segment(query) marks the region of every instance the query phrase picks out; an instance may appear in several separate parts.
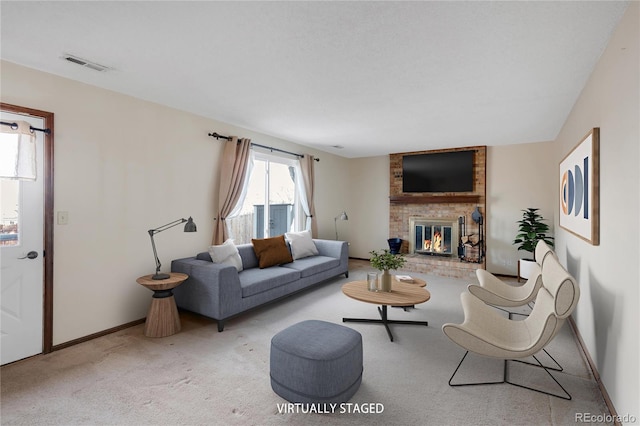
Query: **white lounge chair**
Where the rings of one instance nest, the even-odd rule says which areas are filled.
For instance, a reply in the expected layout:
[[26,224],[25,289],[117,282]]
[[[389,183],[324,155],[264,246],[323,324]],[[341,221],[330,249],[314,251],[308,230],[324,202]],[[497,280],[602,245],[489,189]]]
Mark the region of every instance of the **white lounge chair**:
[[539,240],[536,246],[535,253],[536,264],[532,274],[528,279],[526,283],[521,286],[515,286],[507,284],[489,272],[483,269],[477,269],[476,274],[478,279],[479,285],[471,284],[468,287],[469,292],[488,304],[498,307],[518,307],[526,305],[533,301],[537,295],[538,291],[542,284],[541,279],[541,268],[545,259],[549,256],[555,257],[555,253],[551,249],[543,240]]
[[[505,383],[564,399],[570,400],[571,396],[535,355],[544,349],[561,328],[567,318],[574,310],[579,298],[579,288],[575,280],[562,266],[556,257],[550,256],[544,260],[542,267],[542,284],[537,294],[531,314],[523,320],[515,320],[504,317],[481,300],[469,293],[460,294],[465,317],[463,324],[443,324],[443,331],[451,340],[466,350],[464,355],[449,380],[449,386],[461,386]],[[470,351],[480,355],[504,360],[503,376],[501,381],[474,383],[451,383],[454,377]],[[509,378],[508,360],[521,360],[531,356],[537,362],[562,390],[564,394],[555,394],[512,382]]]

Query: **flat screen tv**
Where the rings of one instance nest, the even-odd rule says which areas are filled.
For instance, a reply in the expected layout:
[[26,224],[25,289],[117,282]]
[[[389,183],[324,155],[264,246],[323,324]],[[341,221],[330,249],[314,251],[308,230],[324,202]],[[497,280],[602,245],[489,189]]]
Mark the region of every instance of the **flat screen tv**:
[[407,155],[403,156],[403,192],[473,192],[474,172],[473,168],[475,151],[451,151],[447,152]]

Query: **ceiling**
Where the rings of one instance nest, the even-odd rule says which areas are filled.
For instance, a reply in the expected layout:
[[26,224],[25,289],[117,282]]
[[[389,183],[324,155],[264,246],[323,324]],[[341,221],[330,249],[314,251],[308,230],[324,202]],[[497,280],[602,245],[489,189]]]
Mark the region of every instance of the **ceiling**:
[[[419,2],[327,1],[311,2],[125,1],[4,1],[0,2],[1,59],[168,106],[350,158],[459,146],[494,145],[548,141],[555,139],[629,2],[558,2]],[[111,68],[105,72],[98,72],[61,59],[67,53]]]

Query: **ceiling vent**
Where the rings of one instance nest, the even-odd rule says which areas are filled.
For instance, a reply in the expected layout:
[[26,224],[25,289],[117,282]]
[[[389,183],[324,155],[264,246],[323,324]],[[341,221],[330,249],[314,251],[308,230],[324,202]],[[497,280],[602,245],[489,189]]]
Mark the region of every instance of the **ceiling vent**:
[[78,57],[71,55],[65,54],[62,58],[67,61],[96,71],[104,72],[109,70],[110,68]]

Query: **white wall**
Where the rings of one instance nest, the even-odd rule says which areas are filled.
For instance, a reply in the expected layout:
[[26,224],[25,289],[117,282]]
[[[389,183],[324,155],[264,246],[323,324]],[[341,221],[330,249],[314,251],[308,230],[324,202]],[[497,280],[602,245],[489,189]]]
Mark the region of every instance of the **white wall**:
[[[322,153],[321,155],[321,161],[315,164],[315,180],[316,184],[315,193],[315,204],[316,216],[318,220],[318,237],[331,240],[335,239],[335,223],[334,218],[344,210],[351,220],[350,208],[349,163],[349,159],[343,157],[331,156]],[[354,221],[348,220],[337,224],[339,232],[339,239],[349,241],[350,235],[350,226]],[[331,157],[329,161],[325,161],[325,157]]]
[[349,161],[350,202],[349,206],[350,216],[349,227],[350,255],[354,257],[368,259],[370,251],[383,249],[389,247],[387,241],[389,237],[389,190],[390,186],[389,177],[390,169],[388,156],[372,157],[353,159]]
[[316,201],[320,235],[333,238],[333,216],[347,204],[348,188],[342,182],[348,178],[347,161],[343,158],[173,109],[83,84],[2,61],[2,102],[55,113],[54,210],[69,212],[69,225],[54,225],[54,345],[62,343],[143,318],[149,305],[151,292],[135,283],[137,277],[153,272],[155,267],[147,231],[181,217],[193,216],[199,230],[194,234],[185,234],[177,227],[155,236],[164,271],[169,270],[171,259],[189,256],[206,249],[211,241],[216,208],[219,162],[224,143],[207,136],[210,131],[247,137],[261,144],[318,156],[321,160],[316,166]]
[[516,222],[522,218],[522,210],[532,207],[540,209],[539,213],[544,217],[551,229],[549,236],[553,235],[554,223],[555,199],[553,190],[555,183],[555,176],[558,165],[553,155],[554,151],[553,143],[548,142],[487,147],[487,233],[486,237],[487,255],[487,270],[497,274],[517,275],[517,259],[529,257],[530,253],[518,251],[512,243],[517,233],[518,226]]
[[[593,246],[560,228],[556,228],[556,249],[560,258],[580,284],[581,296],[574,319],[619,415],[631,414],[640,420],[639,334],[638,330],[640,294],[638,290],[640,283],[639,217],[640,159],[640,48],[640,3],[632,2],[581,94],[556,141],[555,161],[559,162],[583,137],[593,127],[600,127],[600,246]],[[555,184],[555,198],[559,200],[559,184]],[[556,223],[560,214],[556,207]],[[554,176],[558,183],[558,171]]]

